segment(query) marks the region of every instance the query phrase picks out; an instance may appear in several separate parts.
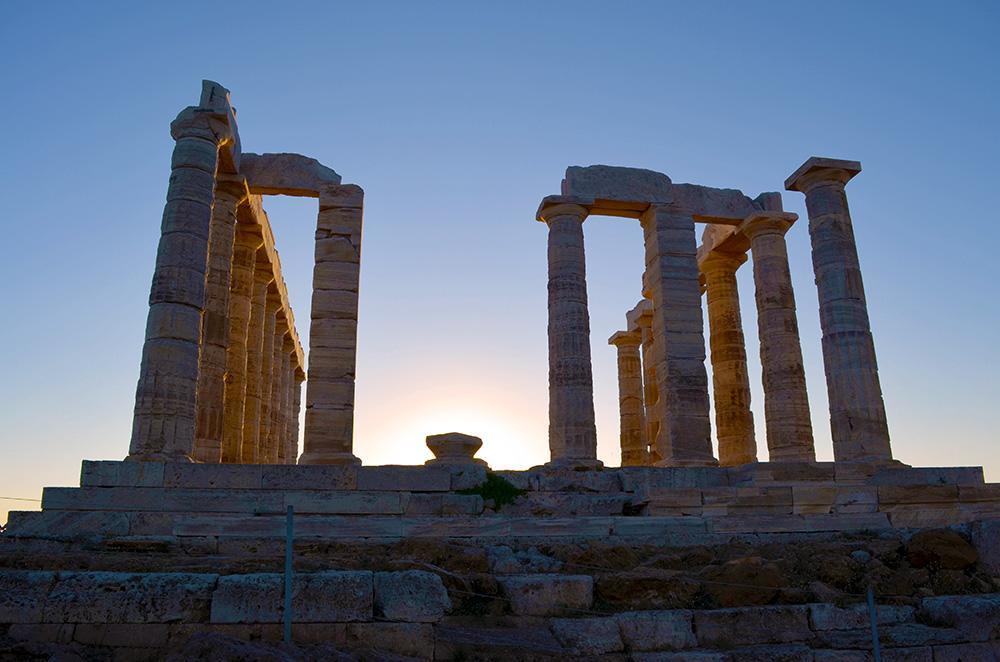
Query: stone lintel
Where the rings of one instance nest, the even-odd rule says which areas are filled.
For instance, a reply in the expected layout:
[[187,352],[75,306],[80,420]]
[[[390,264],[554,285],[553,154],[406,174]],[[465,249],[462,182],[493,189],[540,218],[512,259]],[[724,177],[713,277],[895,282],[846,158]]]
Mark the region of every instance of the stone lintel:
[[319,197],[321,190],[330,185],[340,185],[341,177],[335,171],[323,165],[315,159],[297,154],[289,153],[261,154],[245,153],[242,158],[241,171],[247,179],[251,192],[259,194],[296,196],[303,197]]
[[608,345],[622,346],[620,345],[631,346],[638,346],[641,342],[641,336],[636,328],[636,330],[622,331],[616,331],[608,340]]
[[236,119],[236,112],[230,102],[230,91],[217,82],[209,80],[202,80],[202,89],[198,107],[209,109],[227,117],[227,122],[232,134],[232,140],[224,144],[220,150],[220,171],[230,174],[240,173],[241,159],[241,146]]
[[828,179],[841,182],[845,184],[862,170],[861,162],[857,161],[814,156],[809,158],[794,172],[784,181],[785,190],[806,192],[814,183]]

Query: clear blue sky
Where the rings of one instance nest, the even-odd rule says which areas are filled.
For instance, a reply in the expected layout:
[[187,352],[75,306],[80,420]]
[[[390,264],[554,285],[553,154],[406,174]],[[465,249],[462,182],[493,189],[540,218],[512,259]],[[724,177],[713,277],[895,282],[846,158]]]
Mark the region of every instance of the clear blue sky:
[[[984,464],[991,479],[1000,480],[997,425],[1000,309],[997,280],[1000,108],[999,5],[991,2],[685,3],[650,2],[354,3],[64,3],[6,3],[1,23],[0,212],[7,251],[0,272],[8,291],[0,333],[0,495],[37,496],[43,484],[75,484],[81,458],[121,458],[127,449],[148,293],[172,145],[167,124],[180,109],[196,102],[202,77],[231,88],[246,151],[295,151],[315,157],[367,191],[362,279],[356,451],[367,463],[420,463],[427,455],[422,436],[455,428],[485,437],[484,456],[496,466],[526,466],[546,460],[546,230],[532,219],[539,198],[557,191],[565,166],[603,163],[656,169],[679,181],[742,189],[751,195],[774,189],[810,154],[862,160],[865,169],[849,189],[896,457],[918,465]],[[595,217],[586,222],[600,457],[617,464],[617,413],[614,352],[605,342],[637,300],[643,253],[636,221]],[[789,244],[819,457],[832,458],[806,224],[791,230]],[[279,198],[267,200],[300,328],[308,314],[315,202]],[[749,353],[755,358],[757,342],[750,269],[739,273]],[[759,371],[753,358],[754,411],[763,426]],[[784,193],[785,207],[806,217],[801,194]]]

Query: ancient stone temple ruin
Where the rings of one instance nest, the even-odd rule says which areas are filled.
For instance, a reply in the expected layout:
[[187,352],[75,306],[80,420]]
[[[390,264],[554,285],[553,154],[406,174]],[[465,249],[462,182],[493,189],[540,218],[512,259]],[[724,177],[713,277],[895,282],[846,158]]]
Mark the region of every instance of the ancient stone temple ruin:
[[[40,511],[14,512],[0,538],[0,658],[169,659],[333,659],[747,661],[1000,660],[1000,485],[985,483],[982,467],[910,467],[892,456],[845,185],[861,168],[856,161],[810,158],[784,184],[807,197],[835,462],[816,462],[797,318],[815,310],[794,298],[784,237],[796,220],[773,191],[751,198],[738,191],[676,182],[649,170],[600,166],[568,168],[559,195],[543,199],[536,216],[548,226],[550,462],[525,471],[489,466],[475,456],[484,440],[460,433],[433,434],[425,440],[436,458],[418,466],[363,466],[353,452],[353,416],[363,192],[311,157],[243,152],[228,91],[205,81],[199,105],[183,110],[170,127],[175,138],[127,460],[84,460],[78,487],[46,487]],[[593,214],[639,219],[646,246],[641,298],[609,340],[618,354],[622,467],[604,467],[597,457],[583,222]],[[319,200],[308,347],[300,343],[262,195],[306,195]],[[736,273],[749,260],[752,265],[759,330],[766,439],[755,439]],[[702,295],[707,296],[712,391],[707,376]],[[298,455],[301,382],[307,391],[302,455]],[[714,399],[718,459],[713,453],[709,400]],[[897,439],[897,453],[905,460],[906,439]],[[694,224],[706,224],[699,247]],[[764,443],[770,461],[757,460]]]

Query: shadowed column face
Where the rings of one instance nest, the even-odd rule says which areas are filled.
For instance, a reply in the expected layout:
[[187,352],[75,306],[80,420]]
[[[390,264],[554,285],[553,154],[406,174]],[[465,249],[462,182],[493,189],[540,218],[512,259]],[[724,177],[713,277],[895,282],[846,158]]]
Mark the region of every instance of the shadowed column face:
[[326,187],[320,194],[320,208],[317,224],[311,317],[304,445],[300,464],[359,464],[360,460],[353,454],[353,428],[358,305],[363,206],[363,190],[353,184]]
[[583,224],[587,214],[586,207],[570,204],[556,204],[542,210],[538,216],[548,225],[548,330],[549,354],[549,439],[551,463],[584,466],[596,466],[600,464],[596,457],[596,430],[594,413],[589,318],[586,284]]
[[758,330],[765,401],[765,419],[769,457],[772,462],[794,461],[815,462],[814,445],[795,303],[784,235],[796,218],[795,214],[768,212],[749,217],[739,228],[750,239],[758,314]]
[[700,264],[705,277],[710,336],[710,341],[717,434],[720,465],[735,466],[756,461],[756,448],[745,344],[737,285],[736,271],[746,259],[745,255],[732,255],[713,252]]
[[210,228],[220,144],[232,138],[224,121],[215,113],[198,108],[187,108],[171,123],[171,134],[176,142],[172,157],[170,182],[163,214],[160,239],[150,295],[150,303],[135,403],[133,426],[128,460],[189,461],[194,450],[198,376]]
[[813,265],[818,292],[823,349],[835,459],[839,461],[890,461],[892,457],[886,416],[853,228],[845,190],[846,183],[862,169],[859,162],[812,157],[785,182],[786,189],[805,193],[808,213]]
[[648,454],[645,427],[641,356],[640,358],[641,333],[637,332],[616,332],[609,340],[609,344],[614,345],[617,351],[619,394],[621,466],[645,466],[648,461]]
[[652,330],[653,350],[659,399],[660,429],[655,443],[660,459],[657,464],[661,466],[708,466],[718,464],[712,453],[704,334],[694,221],[690,215],[673,212],[666,207],[652,206],[642,217],[646,254],[646,268],[645,283],[653,303]]
[[202,319],[202,342],[200,354],[194,458],[200,462],[217,463],[222,460],[222,441],[224,424],[225,383],[227,363],[227,349],[230,335],[229,306],[237,208],[246,195],[247,190],[242,178],[228,178],[217,181],[209,237],[209,249],[205,304]]
[[242,450],[245,404],[247,385],[247,354],[248,336],[254,285],[254,265],[257,251],[263,239],[245,226],[237,226],[234,246],[229,305],[229,341],[226,357],[225,397],[223,418],[222,463],[242,463]]
[[259,462],[259,453],[261,420],[262,368],[264,349],[265,319],[267,315],[267,295],[269,287],[273,280],[273,269],[267,259],[264,249],[257,251],[253,279],[253,293],[248,331],[246,372],[247,378],[243,427],[243,438],[241,450],[241,462],[249,464]]

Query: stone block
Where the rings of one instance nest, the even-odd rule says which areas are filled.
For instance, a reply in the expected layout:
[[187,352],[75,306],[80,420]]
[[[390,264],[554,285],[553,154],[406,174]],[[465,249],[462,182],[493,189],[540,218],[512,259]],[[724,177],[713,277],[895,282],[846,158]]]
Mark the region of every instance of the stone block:
[[533,547],[526,550],[520,550],[516,551],[505,545],[496,545],[486,547],[487,558],[492,573],[498,575],[549,573],[557,573],[563,566],[561,561],[543,554]]
[[146,623],[199,622],[207,620],[212,593],[219,576],[212,574],[172,573],[66,572],[61,572],[44,605],[44,621],[55,623]]
[[[328,571],[294,575],[292,587],[292,608],[294,621],[300,623],[328,623],[372,620],[373,611],[373,580],[371,571]],[[212,596],[211,623],[282,623],[284,606],[284,577],[278,573],[243,574],[222,576]]]
[[530,471],[506,471],[503,470],[494,472],[499,476],[505,479],[518,489],[528,491],[537,490],[538,485],[537,474]]
[[685,610],[663,610],[655,611],[624,612],[617,615],[622,637],[627,647],[632,651],[680,650],[696,646],[697,642],[692,625],[692,612]]
[[[218,536],[221,554],[224,546],[224,539],[235,538],[253,539],[284,538],[286,534],[285,516],[196,515],[178,514],[174,526],[174,533],[178,536]],[[304,515],[294,519],[294,538],[325,538],[329,539],[352,538],[389,538],[402,537],[404,530],[404,523],[399,517],[389,516],[384,517],[376,516],[357,517],[328,515]]]
[[70,540],[99,539],[107,537],[127,535],[130,531],[129,518],[122,512],[102,512],[68,511],[51,509],[43,511],[11,512],[6,533],[13,536],[66,541]]
[[[869,627],[870,621],[866,604],[860,603],[844,608],[838,607],[832,604],[808,604],[810,622],[813,630],[839,630]],[[876,618],[879,625],[897,624],[912,621],[915,613],[914,608],[908,606],[876,605]]]
[[389,466],[357,467],[357,488],[361,490],[377,490],[423,492],[450,491],[451,487],[451,474],[445,467],[407,466]]
[[165,463],[157,462],[96,461],[84,460],[81,469],[81,487],[163,487]]
[[552,620],[551,627],[553,633],[562,646],[571,654],[581,656],[592,656],[623,651],[624,647],[616,620],[612,617],[593,617],[591,618],[557,618]]
[[232,512],[237,513],[284,512],[281,493],[258,490],[153,488],[137,487],[111,487],[107,488],[44,488],[43,493],[43,509],[63,510],[145,511],[156,512]]
[[352,490],[357,488],[357,467],[344,465],[261,465],[262,473],[261,484],[263,489],[272,490]]
[[250,191],[255,194],[319,197],[321,192],[331,185],[339,185],[342,179],[335,171],[321,164],[315,159],[292,153],[256,154],[243,152],[239,170],[246,178]]
[[565,469],[544,469],[537,473],[538,484],[536,490],[548,492],[622,492],[622,487],[618,472],[613,470],[595,471],[576,471]]
[[239,489],[261,489],[261,483],[262,465],[232,464],[192,463],[185,464],[177,463],[166,464],[164,471],[163,486],[175,488],[216,488]]
[[543,656],[563,655],[565,651],[548,628],[522,624],[511,627],[491,627],[478,624],[470,627],[454,624],[434,626],[435,634],[434,659],[447,660],[477,659],[481,658],[503,660],[537,659]]
[[419,623],[392,623],[376,622],[374,623],[351,623],[346,626],[346,643],[348,647],[369,648],[413,658],[434,659],[434,631],[432,625]]
[[729,483],[729,477],[725,468],[715,467],[631,467],[619,469],[623,492],[636,492],[642,489],[663,488],[696,488],[727,487]]
[[56,576],[54,572],[36,571],[5,570],[0,572],[0,623],[5,624],[28,623],[41,623],[43,619],[43,608],[48,594],[55,582]]
[[672,200],[672,187],[670,179],[667,175],[650,170],[634,168],[600,165],[593,165],[588,167],[572,166],[567,168],[562,190],[562,195],[627,202],[649,203],[654,202],[668,202]]
[[135,623],[129,624],[107,623],[82,623],[77,625],[74,632],[73,639],[81,644],[93,646],[146,648],[153,648],[166,646],[169,632],[169,625],[165,623]]
[[284,507],[293,506],[295,514],[399,514],[403,513],[399,492],[373,492],[351,491],[342,492],[330,491],[310,491],[294,492],[284,492]]
[[593,578],[588,575],[559,575],[538,574],[534,575],[514,575],[497,578],[504,594],[509,599],[511,611],[516,615],[537,616],[560,615],[589,610],[593,600]]
[[430,623],[439,621],[452,606],[447,592],[439,576],[433,573],[419,570],[410,570],[397,572],[376,572],[374,576],[374,602],[375,614],[377,618],[393,621]]
[[879,486],[909,486],[932,485],[982,485],[984,481],[983,468],[979,467],[888,467],[877,470],[868,480],[869,484]]
[[472,465],[467,466],[454,466],[448,467],[451,477],[451,490],[455,491],[473,488],[483,484],[487,478],[487,470],[485,466]]
[[7,637],[15,641],[41,642],[67,644],[73,640],[73,635],[76,625],[70,624],[12,623],[7,631]]
[[1000,660],[1000,639],[989,642],[979,643],[962,643],[951,645],[939,645],[933,647],[933,662],[983,662]]
[[[898,648],[919,647],[960,642],[964,640],[963,633],[953,628],[938,628],[916,623],[906,623],[879,627],[879,636],[884,646],[891,645]],[[861,628],[851,629],[816,631],[816,638],[821,646],[837,649],[860,649],[869,648],[871,644],[871,630],[869,625]]]
[[1000,576],[1000,519],[991,519],[974,523],[971,527],[971,540],[978,552],[982,567],[994,576]]
[[700,517],[685,517],[651,516],[649,517],[620,517],[614,518],[612,532],[614,536],[631,537],[657,537],[662,542],[672,539],[678,539],[682,540],[690,536],[701,536],[709,530],[706,520]]
[[568,517],[515,517],[509,518],[509,535],[513,537],[573,537],[602,538],[609,535],[614,522],[614,517],[590,517],[586,516]]
[[808,608],[804,606],[781,606],[779,607],[758,607],[726,609],[694,612],[694,630],[700,645],[715,648],[725,648],[758,644],[799,642],[811,640],[813,634],[809,627]]
[[504,507],[503,512],[516,516],[550,517],[587,516],[607,516],[622,515],[627,504],[631,504],[631,497],[623,493],[603,493],[545,492],[530,492],[519,497],[514,503]]
[[883,513],[863,514],[803,515],[770,516],[766,515],[749,515],[737,517],[715,518],[710,520],[710,531],[720,533],[732,533],[736,532],[751,533],[846,531],[876,530],[891,528],[888,517]]
[[921,621],[945,627],[955,628],[966,634],[970,641],[981,641],[991,636],[1000,626],[1000,593],[960,596],[942,596],[922,599],[919,612]]
[[880,506],[900,504],[953,504],[958,502],[958,485],[891,485],[878,487],[878,497]]
[[484,506],[483,498],[478,495],[467,495],[444,493],[401,493],[401,504],[405,515],[477,515],[483,512]]

